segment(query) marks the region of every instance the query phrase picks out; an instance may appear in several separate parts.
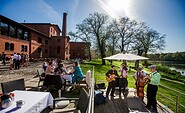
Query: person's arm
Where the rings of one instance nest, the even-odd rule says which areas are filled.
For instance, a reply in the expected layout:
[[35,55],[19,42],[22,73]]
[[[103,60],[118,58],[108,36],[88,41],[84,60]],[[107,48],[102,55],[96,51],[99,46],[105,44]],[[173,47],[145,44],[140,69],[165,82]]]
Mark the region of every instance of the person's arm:
[[133,76],[133,77],[136,82],[137,78],[136,79],[137,76],[137,71]]
[[142,71],[143,77],[146,77],[147,75],[145,71]]
[[161,77],[159,73],[157,73],[153,75],[150,79],[150,83],[153,83],[155,85],[159,85],[160,79]]
[[122,65],[118,71],[121,72],[122,70]]
[[108,77],[110,76],[110,69],[105,75]]
[[117,71],[115,69],[115,73],[117,77],[119,76]]
[[69,73],[71,73],[71,74],[75,72],[75,70],[73,66]]

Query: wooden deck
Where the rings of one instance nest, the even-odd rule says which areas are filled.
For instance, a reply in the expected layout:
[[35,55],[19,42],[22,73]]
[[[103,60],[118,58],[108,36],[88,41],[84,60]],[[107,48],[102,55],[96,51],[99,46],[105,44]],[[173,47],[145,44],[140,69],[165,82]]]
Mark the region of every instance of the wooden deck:
[[[129,90],[126,95],[119,96],[118,91],[117,89],[115,92],[115,96],[117,97],[109,97],[109,99],[104,103],[100,105],[95,105],[95,113],[136,113],[140,112],[151,113],[151,111],[145,108],[145,103],[140,99],[136,97],[134,97],[134,89],[129,89]],[[163,111],[159,109],[158,110],[159,113],[163,113]]]
[[[127,112],[132,113],[141,112],[150,113],[151,113],[151,111],[146,109],[144,106],[146,102],[146,99],[144,99],[144,103],[138,98],[134,97],[134,89],[130,88],[126,95],[121,95],[119,98],[118,90],[115,91],[115,96],[117,96],[113,98],[109,97],[109,99],[104,103],[100,105],[95,105],[95,107],[94,112],[97,113],[129,113]],[[26,86],[37,86],[38,80],[38,78],[35,78],[31,80],[25,82],[26,84]],[[47,109],[45,109],[47,110],[41,113],[50,113],[48,112],[52,110],[49,108]],[[165,111],[162,111],[158,106],[158,113],[162,113]],[[107,90],[104,90],[104,95],[106,91]]]

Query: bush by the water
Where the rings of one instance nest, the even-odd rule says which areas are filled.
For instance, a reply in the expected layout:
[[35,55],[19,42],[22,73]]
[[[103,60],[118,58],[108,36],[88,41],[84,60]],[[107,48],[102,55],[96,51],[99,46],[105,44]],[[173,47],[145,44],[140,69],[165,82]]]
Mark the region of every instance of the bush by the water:
[[176,71],[177,70],[172,70],[169,68],[161,65],[157,65],[157,69],[159,72],[163,72],[161,74],[162,77],[170,79],[179,81],[184,82],[185,82],[185,76],[182,76],[181,73]]

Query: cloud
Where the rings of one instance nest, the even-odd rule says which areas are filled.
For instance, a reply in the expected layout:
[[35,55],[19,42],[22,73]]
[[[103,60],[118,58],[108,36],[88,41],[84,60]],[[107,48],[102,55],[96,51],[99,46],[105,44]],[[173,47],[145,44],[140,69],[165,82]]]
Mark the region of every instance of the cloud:
[[59,13],[51,6],[46,2],[43,0],[38,0],[37,3],[37,5],[40,10],[41,11],[51,19],[49,20],[53,20],[51,21],[56,22],[60,27],[62,18],[60,13]]

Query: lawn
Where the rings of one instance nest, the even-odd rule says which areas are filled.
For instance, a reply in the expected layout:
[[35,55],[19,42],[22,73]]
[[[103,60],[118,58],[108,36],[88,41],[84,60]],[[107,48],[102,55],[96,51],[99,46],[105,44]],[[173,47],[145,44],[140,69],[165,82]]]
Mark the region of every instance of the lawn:
[[[109,70],[111,69],[111,64],[107,61],[106,60],[106,65],[101,65],[101,60],[95,60],[95,59],[89,62],[85,62],[81,64],[81,67],[84,73],[85,73],[89,70],[92,70],[92,66],[94,66],[94,70],[95,80],[96,83],[100,83],[105,82],[107,86],[107,83],[105,79],[105,73]],[[162,87],[159,87],[158,93],[159,92],[165,95],[165,97],[164,97],[158,94],[156,99],[162,103],[167,106],[174,111],[175,111],[175,106],[174,102],[172,102],[168,99],[166,97],[169,97],[174,100],[176,99],[176,93],[173,91],[168,90],[170,89],[166,89]],[[179,91],[183,93],[185,93],[185,85],[181,84],[173,83],[165,80],[161,80],[161,85],[164,85],[175,90]],[[135,72],[135,70],[131,68],[129,69],[128,82],[129,83],[128,86],[130,88],[134,88],[135,86],[135,82],[132,76]],[[113,64],[116,68],[117,71],[121,65],[122,62],[116,61],[114,61]],[[179,98],[179,102],[184,105],[185,105],[185,96],[180,95]],[[134,62],[128,62],[127,64],[132,67],[134,66]],[[185,109],[179,107],[179,111],[180,113],[185,110]],[[149,72],[149,69],[145,68],[146,71]],[[146,92],[146,88],[145,86],[145,90]],[[119,72],[118,74],[120,74]]]

